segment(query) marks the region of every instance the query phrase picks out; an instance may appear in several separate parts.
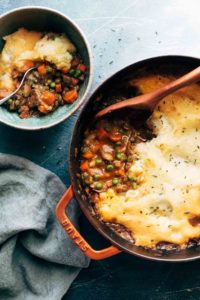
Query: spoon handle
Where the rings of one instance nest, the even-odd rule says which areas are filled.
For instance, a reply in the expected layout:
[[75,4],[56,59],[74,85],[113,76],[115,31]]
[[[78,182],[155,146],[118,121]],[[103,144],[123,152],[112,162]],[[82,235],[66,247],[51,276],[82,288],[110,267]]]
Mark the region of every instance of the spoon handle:
[[192,83],[194,83],[200,80],[200,66],[176,80],[169,83],[169,84],[165,85],[157,90],[152,92],[135,97],[116,103],[107,107],[96,114],[95,119],[97,119],[105,115],[106,114],[119,109],[131,107],[137,109],[146,109],[152,111],[157,103],[163,98],[168,95]]
[[[188,85],[196,82],[200,80],[200,66],[183,76],[174,81],[170,82],[169,84],[165,85],[159,89],[151,93],[146,94],[149,95],[149,100],[150,108],[154,108],[154,107],[157,103],[160,100],[166,96],[178,90],[179,89],[184,87]],[[148,101],[148,99],[145,100]],[[152,100],[151,98],[152,96]]]

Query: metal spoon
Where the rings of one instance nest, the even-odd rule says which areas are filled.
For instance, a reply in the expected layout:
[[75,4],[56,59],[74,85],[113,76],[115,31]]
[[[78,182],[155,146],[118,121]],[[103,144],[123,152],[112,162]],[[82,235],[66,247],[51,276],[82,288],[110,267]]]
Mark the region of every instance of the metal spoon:
[[32,71],[36,69],[36,67],[31,67],[33,68],[28,69],[25,73],[21,81],[21,82],[15,91],[10,94],[4,98],[0,100],[0,105],[1,105],[14,96],[20,89],[24,83],[26,76]]
[[166,85],[155,91],[146,94],[131,98],[128,99],[111,105],[100,111],[96,114],[95,119],[97,119],[107,114],[119,109],[126,108],[130,107],[136,109],[146,109],[152,111],[156,105],[161,99],[170,94],[192,83],[194,83],[200,80],[200,66],[176,80]]

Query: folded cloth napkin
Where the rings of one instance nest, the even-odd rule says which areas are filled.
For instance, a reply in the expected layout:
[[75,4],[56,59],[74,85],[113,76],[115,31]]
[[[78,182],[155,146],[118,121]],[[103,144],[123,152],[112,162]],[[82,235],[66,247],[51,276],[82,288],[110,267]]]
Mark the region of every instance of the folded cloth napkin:
[[[64,185],[58,177],[49,171],[44,169],[25,159],[10,155],[0,154],[0,299],[5,300],[9,299],[20,300],[31,300],[35,299],[40,300],[60,300],[67,290],[72,282],[79,272],[80,268],[88,266],[89,261],[68,237],[56,219],[55,214],[55,207],[58,201],[66,189]],[[73,223],[77,226],[77,209],[76,204],[72,201],[69,206],[68,213]]]

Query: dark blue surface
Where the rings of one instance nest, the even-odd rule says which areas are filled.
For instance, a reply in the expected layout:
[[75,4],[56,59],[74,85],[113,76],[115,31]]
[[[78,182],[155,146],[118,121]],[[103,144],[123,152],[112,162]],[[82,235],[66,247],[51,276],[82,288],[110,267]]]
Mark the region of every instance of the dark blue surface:
[[[199,13],[200,4],[198,0],[189,1],[185,0],[152,1],[148,0],[99,0],[95,1],[89,0],[80,1],[58,0],[51,1],[45,0],[22,0],[18,1],[6,0],[0,0],[0,13],[15,7],[25,5],[45,5],[62,11],[76,21],[84,31],[90,42],[94,53],[94,75],[93,88],[97,86],[104,78],[128,64],[141,59],[153,56],[171,54],[177,54],[198,56],[200,52],[199,35],[200,22]],[[88,269],[82,271],[71,287],[65,298],[67,300],[86,300],[135,299],[162,300],[185,299],[189,300],[200,299],[200,261],[177,264],[170,264],[147,261],[125,254],[121,254],[103,261],[93,261]],[[70,181],[67,169],[68,167],[67,157],[69,141],[77,113],[65,122],[51,129],[39,132],[27,132],[16,130],[0,124],[0,151],[25,157],[57,174],[68,187]],[[94,231],[82,215],[81,222],[81,229],[85,237],[97,248],[103,247],[107,243]]]

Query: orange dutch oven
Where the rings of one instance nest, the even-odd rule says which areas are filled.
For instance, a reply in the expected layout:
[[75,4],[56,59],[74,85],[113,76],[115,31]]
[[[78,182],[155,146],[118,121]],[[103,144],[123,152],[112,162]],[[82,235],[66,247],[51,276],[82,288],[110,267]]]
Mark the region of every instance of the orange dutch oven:
[[[200,59],[196,58],[181,56],[162,56],[141,61],[126,67],[109,78],[99,86],[83,106],[74,128],[71,140],[69,152],[69,168],[72,185],[68,189],[58,203],[56,209],[56,214],[60,223],[69,236],[84,253],[90,258],[96,260],[104,259],[112,256],[124,251],[130,254],[144,258],[159,261],[173,262],[190,261],[200,258],[200,246],[196,245],[190,249],[167,252],[168,251],[161,252],[142,248],[137,246],[121,237],[107,225],[99,219],[90,200],[85,192],[79,175],[80,171],[79,167],[80,163],[80,150],[84,133],[97,111],[96,104],[101,95],[102,102],[111,96],[110,92],[117,89],[120,83],[130,78],[134,78],[139,71],[144,70],[150,71],[156,69],[163,70],[167,72],[176,73],[182,70],[186,73],[194,69],[200,65]],[[93,249],[77,230],[68,218],[66,208],[73,197],[76,198],[84,214],[97,231],[111,243],[110,247],[100,250]]]

